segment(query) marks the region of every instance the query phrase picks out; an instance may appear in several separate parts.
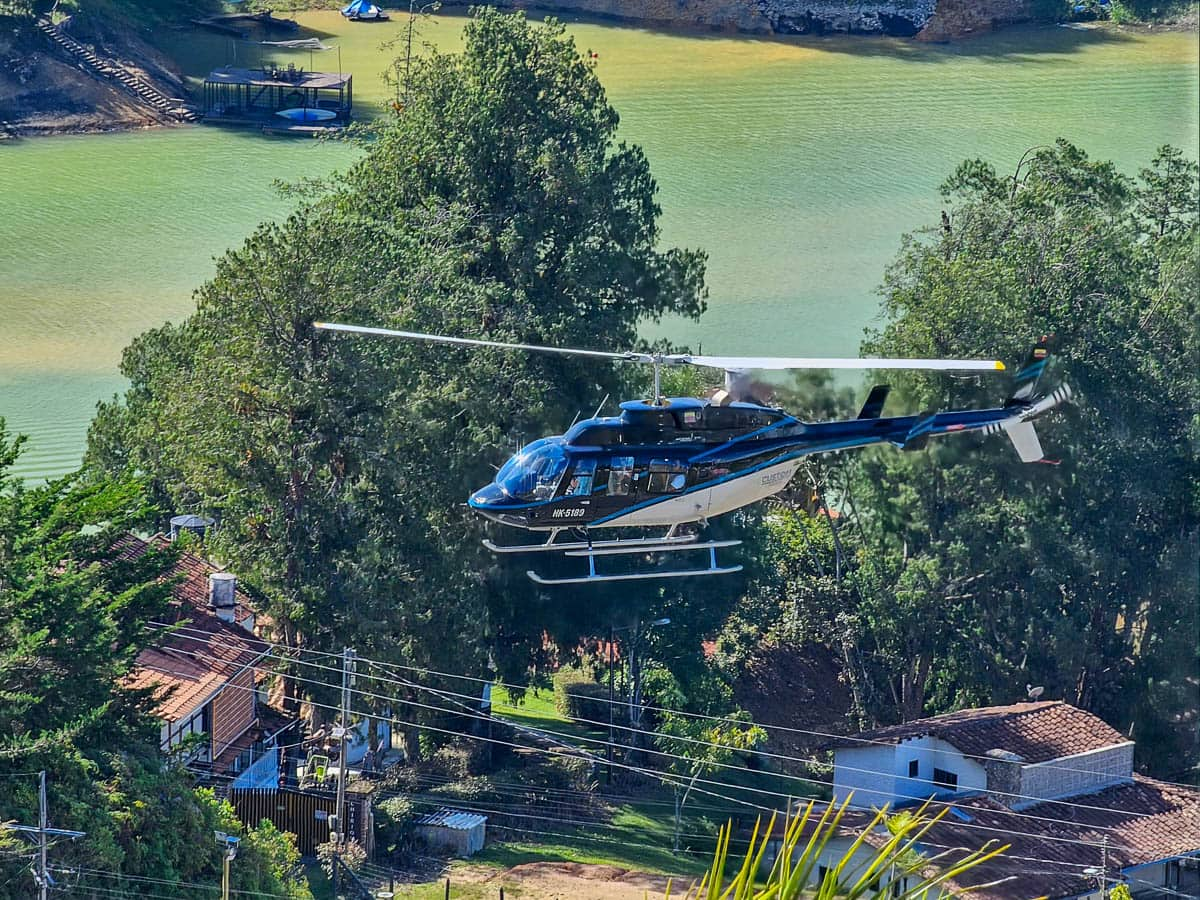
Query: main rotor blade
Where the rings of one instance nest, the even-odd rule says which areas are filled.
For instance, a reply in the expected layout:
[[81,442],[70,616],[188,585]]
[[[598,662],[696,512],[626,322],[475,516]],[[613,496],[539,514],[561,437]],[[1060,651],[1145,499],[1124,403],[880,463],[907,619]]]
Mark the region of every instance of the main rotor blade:
[[642,362],[652,362],[654,358],[644,354],[630,352],[622,353],[587,350],[454,337],[381,328],[322,322],[314,322],[313,327],[317,329],[433,342],[467,346],[488,347],[625,361]]
[[992,360],[928,359],[878,358],[797,358],[775,357],[735,357],[692,355],[685,354],[667,357],[670,362],[708,367],[733,371],[756,369],[776,370],[801,369],[888,369],[966,371],[1001,371],[1005,369],[1004,362]]

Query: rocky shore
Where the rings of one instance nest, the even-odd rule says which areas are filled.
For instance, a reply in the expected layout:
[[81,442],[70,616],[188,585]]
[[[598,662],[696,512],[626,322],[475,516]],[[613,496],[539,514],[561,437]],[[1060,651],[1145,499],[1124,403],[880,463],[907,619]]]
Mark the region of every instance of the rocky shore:
[[572,12],[661,27],[685,27],[733,31],[753,34],[816,35],[836,33],[898,36],[939,41],[986,31],[1012,23],[1032,20],[1033,16],[1029,0],[996,0],[987,4],[976,0],[889,0],[856,2],[852,0],[553,0],[499,0],[498,5],[516,8]]

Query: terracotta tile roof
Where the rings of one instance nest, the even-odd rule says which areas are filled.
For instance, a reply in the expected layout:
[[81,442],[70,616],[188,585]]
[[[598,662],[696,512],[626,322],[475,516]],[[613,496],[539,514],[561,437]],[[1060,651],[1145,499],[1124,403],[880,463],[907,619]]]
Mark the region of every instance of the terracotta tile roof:
[[[1067,897],[1087,892],[1095,883],[1095,876],[1083,876],[1083,868],[1100,866],[1105,852],[1110,873],[1175,857],[1200,854],[1200,792],[1137,776],[1132,781],[1065,802],[1050,801],[1014,812],[981,795],[956,801],[951,812],[925,836],[930,855],[948,847],[979,847],[991,839],[1012,846],[1003,856],[978,867],[959,880],[959,887],[969,890],[968,896],[996,900],[1017,900],[1034,896]],[[990,888],[970,888],[1015,876],[1014,880]],[[1103,838],[1107,837],[1107,850],[1102,849]]]
[[944,740],[967,756],[981,756],[993,749],[1002,749],[1020,755],[1025,763],[1036,763],[1130,742],[1128,738],[1095,716],[1061,701],[1043,701],[963,710],[877,729],[830,742],[827,747],[860,746],[862,741],[892,743],[929,735]]
[[[948,850],[981,848],[990,841],[1010,846],[1005,854],[975,868],[951,884],[966,896],[983,900],[1027,900],[1031,897],[1063,898],[1090,892],[1095,886],[1095,875],[1083,876],[1083,869],[1100,866],[1106,851],[1110,877],[1133,867],[1181,856],[1200,855],[1200,792],[1135,775],[1132,781],[1067,801],[1049,801],[1014,812],[981,794],[962,797],[951,803],[933,803],[929,811],[935,814],[950,805],[950,811],[927,832],[920,848],[927,859]],[[856,838],[874,818],[874,811],[846,810],[836,834]],[[876,847],[884,845],[891,836],[882,828],[866,836],[865,842]],[[817,803],[812,814],[814,823],[824,811],[825,803]],[[783,822],[777,821],[772,837],[782,838]],[[951,852],[947,861],[959,860],[962,854]],[[805,827],[804,836],[811,835],[812,827]],[[1107,849],[1102,849],[1103,838],[1107,837]]]
[[[220,569],[187,552],[181,554],[170,575],[183,577],[173,586],[170,606],[164,614],[166,623],[183,625],[183,629],[167,636],[155,646],[142,651],[124,683],[128,688],[153,688],[157,715],[172,723],[191,713],[228,680],[260,658],[269,648],[243,629],[216,616],[208,606],[208,575]],[[119,544],[120,556],[126,559],[136,558],[152,547],[163,547],[168,541],[159,535],[147,542],[128,534]],[[248,598],[241,594],[237,605],[249,611]]]

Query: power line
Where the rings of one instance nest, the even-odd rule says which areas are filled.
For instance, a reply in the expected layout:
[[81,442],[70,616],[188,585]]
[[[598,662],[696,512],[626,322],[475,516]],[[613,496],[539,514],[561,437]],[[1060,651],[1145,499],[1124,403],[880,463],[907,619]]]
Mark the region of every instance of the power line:
[[[420,708],[481,721],[490,721],[490,717],[480,713],[460,713],[456,711],[411,700],[404,700],[371,692],[352,689],[353,693],[376,699],[382,699],[394,703],[402,703]],[[826,787],[832,786],[829,782],[797,775],[791,775],[780,773],[759,773],[790,780],[794,780]],[[1078,824],[1072,821],[1011,811],[1007,814],[1019,818],[1073,825]],[[537,729],[529,729],[537,732],[562,738],[569,737],[603,745],[610,743],[602,739],[567,735],[562,733]],[[665,751],[643,748],[643,752],[679,760],[691,762],[690,758]],[[782,793],[745,786],[736,786],[735,789],[775,797],[784,797]],[[737,771],[751,771],[731,764],[712,762],[705,765]],[[292,675],[298,681],[329,687],[328,682]],[[953,806],[952,801],[942,800],[930,800],[936,806]],[[699,778],[699,782],[726,787],[734,786]],[[1116,831],[1116,829],[1108,826],[1093,826],[1096,830]],[[579,748],[573,745],[567,744],[572,750],[588,752],[588,748]],[[216,659],[199,653],[193,653],[200,658]],[[868,770],[861,770],[873,774],[891,774]],[[1102,809],[1107,812],[1114,812],[1108,807],[1090,807]],[[271,670],[252,667],[256,671],[270,672]],[[720,746],[702,742],[698,742],[711,746]],[[454,734],[462,734],[457,732],[447,732]]]
[[[765,729],[806,735],[841,742],[890,747],[896,747],[894,743],[882,740],[795,727],[755,722],[757,726]],[[340,655],[306,648],[292,648],[248,635],[246,640],[268,647],[263,653],[285,661],[317,668],[330,668],[312,662],[287,655],[291,651],[318,656],[340,659]],[[495,680],[441,671],[425,667],[412,666],[360,657],[360,661],[387,669],[394,669],[496,686]],[[640,704],[643,709],[664,712],[689,718],[734,724],[747,724],[735,718],[694,713],[674,708]],[[149,622],[148,626],[180,632],[191,631],[202,636],[204,642],[226,647],[235,647],[212,639],[211,633],[198,629],[174,626],[167,623]],[[925,752],[945,754],[985,762],[992,760],[986,755],[924,747]],[[1038,763],[1039,769],[1085,774],[1094,774],[1091,770],[1048,763]],[[627,707],[626,701],[595,697],[588,701]],[[1163,784],[1194,791],[1196,786],[1191,784],[1158,780]],[[824,765],[820,761],[797,757],[780,756],[781,758]],[[477,696],[459,693],[454,695],[479,700]],[[455,693],[430,687],[420,686],[425,690]],[[186,639],[200,642],[201,638],[180,635]],[[282,654],[271,654],[269,650],[283,650]],[[1104,807],[1089,807],[1096,809],[1108,809]],[[1061,802],[1046,799],[1044,802]]]
[[[955,822],[956,827],[979,830],[999,834],[1019,834],[1039,840],[1083,846],[1096,849],[1100,844],[1086,841],[999,827],[960,822]],[[392,721],[418,729],[523,749],[534,752],[550,754],[548,750],[434,726],[412,722],[391,716]],[[626,769],[656,778],[675,787],[683,787],[683,782],[692,782],[687,776],[673,776],[653,770],[626,764],[613,764]],[[768,796],[777,799],[792,799],[787,795],[777,792],[697,778],[694,782],[718,787]],[[700,788],[692,788],[699,793],[714,796],[727,802],[736,803],[767,812],[774,812],[776,809],[725,795],[716,794]],[[335,710],[339,707],[308,701],[314,706]],[[371,717],[372,713],[354,708],[352,712],[365,717]],[[256,690],[228,683],[227,688],[250,691]],[[1113,847],[1135,853],[1136,849],[1126,846],[1109,844]],[[1044,819],[1051,822],[1073,825],[1080,824],[1062,820]],[[437,707],[431,708],[454,715],[463,714]],[[952,802],[942,801],[935,805],[954,806]],[[398,703],[410,702],[384,697]],[[1006,810],[1005,814],[1022,816]],[[1042,819],[1043,817],[1023,816],[1029,818]],[[673,782],[672,777],[683,780]],[[322,682],[313,682],[328,686]]]
[[[63,867],[58,870],[65,874],[77,873],[83,875],[92,875],[114,879],[159,884],[174,887],[183,887],[207,889],[220,892],[221,888],[220,884],[210,884],[169,879],[155,878],[151,876],[127,874],[110,870],[82,867],[78,868],[68,867]],[[288,895],[269,892],[245,889],[231,889],[231,893],[250,896],[271,897],[285,897]]]
[[[479,721],[491,721],[491,716],[473,711],[464,713],[408,699],[403,699],[358,689],[350,690],[365,697],[397,704],[403,704],[436,712],[461,716]],[[570,743],[566,739],[608,746],[617,746],[625,748],[624,744],[617,745],[600,738],[566,734],[542,728],[535,729],[518,725],[516,726],[542,735],[563,739],[563,743],[573,750],[591,753],[590,748],[582,748]],[[762,775],[830,788],[833,782],[787,773],[757,772]],[[1017,818],[1071,825],[1079,824],[1071,819],[1061,819],[1009,810],[1007,814]],[[1048,801],[1026,797],[1043,803],[1109,812],[1115,812],[1111,808],[1060,800]],[[688,757],[658,749],[641,748],[642,752],[676,760],[693,761]],[[732,764],[713,761],[704,764],[709,767],[745,772],[754,771]],[[722,745],[690,738],[669,736],[667,739],[712,747],[721,747]],[[327,682],[294,674],[289,676],[301,682],[328,687],[333,687]],[[866,774],[891,776],[895,773],[852,767],[841,767],[847,770]],[[740,785],[740,790],[777,797],[785,796],[778,793]],[[817,761],[802,758],[771,754],[775,757],[800,762],[813,763]],[[216,657],[193,650],[192,655],[198,658],[219,661]],[[405,683],[407,685],[438,694],[446,693],[438,689]],[[931,799],[932,804],[939,806],[952,806],[954,801]],[[320,669],[332,669],[311,662],[295,660],[301,664]],[[276,674],[273,670],[250,665],[254,671]],[[1113,826],[1092,826],[1097,830],[1117,831]],[[1130,812],[1126,815],[1145,817],[1151,814]],[[278,659],[283,658],[267,652],[266,656]],[[398,683],[390,679],[377,679],[385,682]],[[601,725],[591,720],[576,720]],[[715,782],[707,782],[702,779],[703,783],[721,785]],[[626,730],[633,730],[628,726],[619,726]]]

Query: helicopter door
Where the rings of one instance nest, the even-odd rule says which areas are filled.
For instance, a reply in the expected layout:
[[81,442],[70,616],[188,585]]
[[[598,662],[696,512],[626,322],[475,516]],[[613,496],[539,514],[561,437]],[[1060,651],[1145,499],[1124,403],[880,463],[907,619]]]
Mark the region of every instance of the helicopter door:
[[564,496],[573,496],[588,497],[592,494],[597,464],[595,459],[579,459],[573,468]]
[[612,457],[610,464],[608,487],[608,495],[613,496],[626,496],[631,492],[633,483],[634,457]]

